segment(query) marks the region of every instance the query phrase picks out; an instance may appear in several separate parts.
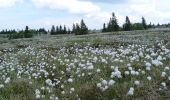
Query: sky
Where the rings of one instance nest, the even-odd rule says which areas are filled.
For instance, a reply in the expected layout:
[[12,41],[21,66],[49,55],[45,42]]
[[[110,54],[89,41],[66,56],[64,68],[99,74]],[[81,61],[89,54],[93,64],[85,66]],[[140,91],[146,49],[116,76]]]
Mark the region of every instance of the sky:
[[141,22],[141,17],[143,16],[148,24],[151,22],[155,24],[159,24],[170,23],[170,0],[0,0],[0,29],[23,29],[27,25],[31,28],[35,29],[38,28],[43,28],[50,29],[52,25],[65,25],[68,27],[72,27],[73,22],[74,23],[79,23],[82,18],[85,22],[89,28],[90,29],[98,29],[102,28],[103,23],[107,23],[110,17],[111,17],[111,13],[114,12],[118,20],[119,25],[122,25],[125,21],[125,16],[129,16],[131,22],[133,23],[137,22]]

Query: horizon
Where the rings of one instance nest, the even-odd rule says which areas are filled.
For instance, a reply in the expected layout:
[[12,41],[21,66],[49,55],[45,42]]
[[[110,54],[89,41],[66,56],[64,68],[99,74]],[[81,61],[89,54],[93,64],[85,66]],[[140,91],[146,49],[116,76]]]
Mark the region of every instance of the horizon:
[[142,0],[138,1],[134,0],[122,0],[118,1],[114,0],[71,0],[61,0],[63,1],[57,0],[7,0],[0,0],[0,13],[1,11],[0,20],[1,24],[0,25],[0,30],[5,29],[24,29],[26,25],[27,26],[28,26],[32,29],[36,29],[41,28],[50,29],[52,25],[66,25],[66,26],[71,28],[73,23],[79,23],[81,19],[85,19],[84,20],[89,29],[100,29],[103,27],[103,23],[107,23],[108,22],[110,17],[111,17],[112,12],[114,12],[118,20],[119,25],[121,26],[125,21],[125,16],[129,16],[130,20],[132,23],[141,22],[142,15],[146,20],[147,24],[151,23],[158,24],[166,24],[170,22],[170,9],[168,5],[170,1],[166,0],[162,1],[154,0],[147,1],[149,0]]

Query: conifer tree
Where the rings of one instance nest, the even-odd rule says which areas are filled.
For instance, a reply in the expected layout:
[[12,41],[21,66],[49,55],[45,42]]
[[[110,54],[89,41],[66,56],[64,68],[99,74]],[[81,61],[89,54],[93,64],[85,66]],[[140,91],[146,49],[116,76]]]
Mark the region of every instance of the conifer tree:
[[145,30],[146,28],[147,30],[147,26],[146,21],[144,17],[142,17],[142,24]]
[[56,32],[55,27],[56,26],[52,25],[51,32],[50,31],[51,35],[55,35]]
[[126,16],[126,20],[124,26],[123,24],[123,29],[124,31],[128,31],[132,30],[131,23],[128,16]]
[[102,32],[106,32],[107,31],[106,26],[106,24],[104,22]]
[[88,29],[84,22],[84,20],[82,18],[80,25],[80,35],[87,34],[88,34]]

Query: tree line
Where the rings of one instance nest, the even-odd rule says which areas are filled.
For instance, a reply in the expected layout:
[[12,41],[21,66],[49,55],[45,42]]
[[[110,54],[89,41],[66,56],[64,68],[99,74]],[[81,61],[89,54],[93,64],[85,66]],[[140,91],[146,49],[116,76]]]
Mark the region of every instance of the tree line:
[[114,13],[112,13],[112,16],[107,24],[105,23],[104,22],[102,32],[109,32],[120,31],[124,31],[139,30],[144,30],[148,28],[147,23],[146,25],[146,21],[144,17],[142,17],[142,19],[141,23],[136,23],[132,24],[128,16],[126,16],[125,22],[121,28],[118,24],[118,21]]
[[[89,32],[89,30],[83,19],[79,22],[81,23],[73,23],[72,29],[69,28],[64,25],[63,26],[61,25],[57,26],[53,25],[52,26],[50,30],[45,30],[47,29],[41,28],[36,30],[34,29],[30,29],[27,25],[24,30],[17,31],[15,30],[2,30],[0,33],[1,34],[8,34],[8,38],[10,39],[25,38],[30,38],[34,36],[34,35],[41,34],[49,34],[53,35],[62,34],[70,34],[81,35],[88,34]],[[125,21],[125,23],[121,26],[119,26],[117,18],[115,14],[116,13],[112,13],[112,17],[109,19],[108,23],[104,23],[103,25],[102,32],[110,32],[123,31],[140,30],[145,30],[149,28],[153,28],[170,27],[170,24],[164,24],[160,25],[160,24],[155,25],[151,23],[147,25],[146,21],[144,17],[141,18],[141,22],[135,23],[131,23],[131,22],[128,16],[126,16]]]

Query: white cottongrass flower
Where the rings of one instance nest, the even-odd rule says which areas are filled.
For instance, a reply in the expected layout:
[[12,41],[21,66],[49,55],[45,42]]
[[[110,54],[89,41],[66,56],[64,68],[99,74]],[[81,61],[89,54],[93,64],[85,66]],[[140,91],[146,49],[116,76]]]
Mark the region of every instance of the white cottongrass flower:
[[166,72],[162,72],[161,77],[165,77],[166,76]]
[[51,79],[47,79],[45,82],[47,85],[52,86],[53,84],[52,85],[52,80]]
[[135,86],[136,85],[140,85],[140,81],[134,81]]
[[41,87],[41,90],[45,90],[45,87]]
[[125,71],[124,73],[125,75],[129,75],[131,73],[129,71]]
[[0,84],[0,88],[4,88],[4,85],[2,84]]
[[70,77],[68,80],[69,83],[72,83],[73,81],[72,77],[71,79]]
[[97,69],[97,73],[100,73],[102,71],[99,69]]
[[102,84],[101,86],[101,83],[97,83],[97,87],[101,88]]
[[111,86],[115,84],[115,81],[113,80],[109,80],[108,85]]
[[167,83],[163,82],[160,84],[164,87],[166,87],[166,84]]
[[149,76],[146,78],[150,81],[152,78]]
[[50,96],[50,100],[59,100],[59,98],[55,96]]
[[147,73],[146,72],[142,70],[141,73],[143,74]]
[[65,93],[65,91],[63,91],[60,93],[64,95]]
[[164,70],[164,71],[169,70],[170,70],[170,68],[169,67],[165,67]]
[[133,95],[134,93],[134,89],[135,88],[131,87],[128,92],[127,94],[129,95]]
[[105,79],[104,81],[103,79],[102,84],[106,86],[108,83]]
[[10,82],[10,78],[9,77],[7,78],[6,79],[4,83],[7,84]]
[[160,66],[164,64],[160,61],[156,59],[157,60],[152,60],[152,64],[156,66]]
[[36,99],[39,99],[41,97],[39,89],[36,89],[35,91]]
[[70,91],[74,92],[76,90],[73,88],[71,88]]

